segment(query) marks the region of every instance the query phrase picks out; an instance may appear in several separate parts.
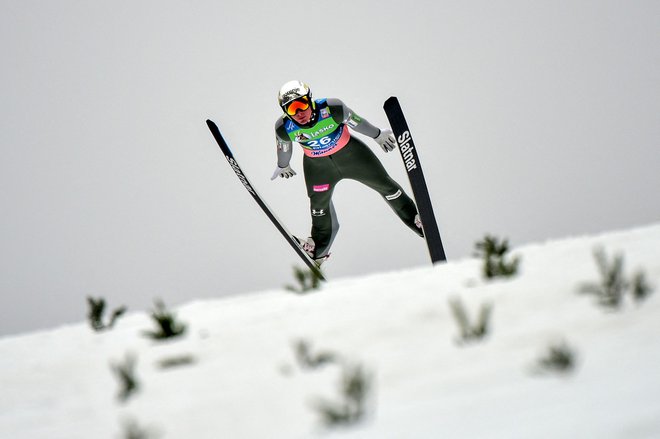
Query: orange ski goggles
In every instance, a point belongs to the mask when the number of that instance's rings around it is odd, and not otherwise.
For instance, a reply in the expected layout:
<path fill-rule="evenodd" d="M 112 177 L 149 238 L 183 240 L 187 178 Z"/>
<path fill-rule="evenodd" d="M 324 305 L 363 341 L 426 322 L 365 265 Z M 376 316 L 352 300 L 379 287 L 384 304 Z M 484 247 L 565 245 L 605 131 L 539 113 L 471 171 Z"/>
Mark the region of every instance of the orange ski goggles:
<path fill-rule="evenodd" d="M 294 116 L 298 111 L 303 111 L 307 110 L 310 106 L 310 102 L 308 96 L 304 96 L 295 100 L 294 100 L 287 104 L 283 106 L 284 111 L 290 116 Z"/>

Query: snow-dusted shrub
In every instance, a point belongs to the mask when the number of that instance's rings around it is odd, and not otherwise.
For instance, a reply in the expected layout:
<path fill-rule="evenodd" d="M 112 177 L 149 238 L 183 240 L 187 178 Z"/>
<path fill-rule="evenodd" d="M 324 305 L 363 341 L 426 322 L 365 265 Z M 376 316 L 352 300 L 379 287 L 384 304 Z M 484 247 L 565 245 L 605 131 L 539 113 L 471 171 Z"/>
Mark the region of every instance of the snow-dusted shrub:
<path fill-rule="evenodd" d="M 104 321 L 104 317 L 106 302 L 104 298 L 96 299 L 92 297 L 87 297 L 89 307 L 88 320 L 93 330 L 100 331 L 112 328 L 119 317 L 125 313 L 127 308 L 124 305 L 118 308 L 113 311 L 107 325 Z"/>
<path fill-rule="evenodd" d="M 155 439 L 159 436 L 154 432 L 148 429 L 141 427 L 136 420 L 132 419 L 128 419 L 123 422 L 123 429 L 121 437 L 124 439 Z"/>
<path fill-rule="evenodd" d="M 489 328 L 489 324 L 492 311 L 492 304 L 488 303 L 482 304 L 476 322 L 472 323 L 461 300 L 456 298 L 449 301 L 450 307 L 455 320 L 459 328 L 460 333 L 459 342 L 468 342 L 482 339 L 488 334 Z"/>
<path fill-rule="evenodd" d="M 179 367 L 188 366 L 194 364 L 196 360 L 194 356 L 189 354 L 183 354 L 181 355 L 172 356 L 161 359 L 157 362 L 158 366 L 162 369 L 169 369 Z"/>
<path fill-rule="evenodd" d="M 159 300 L 155 300 L 155 308 L 151 315 L 153 321 L 156 323 L 157 327 L 156 331 L 146 331 L 145 334 L 149 337 L 158 340 L 166 339 L 176 337 L 183 335 L 186 329 L 185 324 L 178 322 L 174 313 L 167 310 L 164 303 Z"/>
<path fill-rule="evenodd" d="M 645 299 L 653 292 L 653 288 L 647 281 L 645 273 L 639 270 L 633 277 L 631 288 L 631 293 L 635 301 L 639 302 Z"/>
<path fill-rule="evenodd" d="M 500 241 L 497 237 L 486 235 L 484 239 L 475 244 L 476 249 L 475 256 L 479 257 L 483 259 L 483 266 L 482 271 L 485 278 L 490 279 L 498 277 L 511 277 L 517 273 L 520 260 L 518 256 L 507 261 L 507 253 L 509 250 L 509 244 L 507 239 Z"/>
<path fill-rule="evenodd" d="M 634 300 L 639 302 L 645 298 L 652 292 L 652 288 L 648 283 L 644 272 L 640 271 L 635 273 L 630 281 L 624 274 L 624 256 L 620 253 L 615 254 L 612 260 L 610 261 L 605 251 L 602 247 L 597 247 L 593 253 L 600 276 L 599 282 L 589 282 L 583 283 L 580 287 L 580 293 L 591 294 L 596 296 L 600 305 L 613 309 L 619 308 L 622 303 L 625 294 L 629 292 Z"/>
<path fill-rule="evenodd" d="M 536 371 L 541 372 L 551 372 L 566 373 L 570 372 L 575 368 L 576 360 L 576 355 L 574 350 L 564 341 L 550 345 L 545 355 L 538 360 L 536 367 Z"/>
<path fill-rule="evenodd" d="M 339 355 L 328 351 L 320 351 L 312 354 L 311 344 L 307 341 L 303 339 L 299 339 L 293 345 L 294 352 L 297 361 L 301 368 L 306 369 L 315 369 L 331 363 L 337 362 L 339 359 Z"/>
<path fill-rule="evenodd" d="M 294 277 L 298 284 L 297 286 L 287 285 L 284 287 L 288 290 L 298 294 L 304 294 L 319 289 L 321 284 L 321 279 L 317 273 L 307 268 L 294 267 Z"/>
<path fill-rule="evenodd" d="M 335 427 L 355 424 L 363 419 L 367 412 L 367 405 L 372 384 L 372 378 L 370 373 L 364 370 L 361 365 L 347 365 L 343 366 L 340 388 L 340 401 L 329 401 L 324 399 L 320 399 L 314 404 L 314 408 L 318 411 L 325 425 L 329 427 Z"/>
<path fill-rule="evenodd" d="M 591 282 L 587 283 L 583 283 L 580 289 L 582 293 L 595 295 L 601 305 L 611 308 L 615 308 L 619 307 L 622 301 L 624 293 L 628 287 L 628 282 L 625 278 L 624 271 L 624 261 L 623 257 L 620 253 L 615 255 L 612 261 L 609 261 L 604 249 L 599 247 L 594 250 L 594 256 L 599 273 L 601 277 L 600 281 L 595 283 Z"/>
<path fill-rule="evenodd" d="M 123 402 L 127 401 L 139 388 L 139 384 L 135 372 L 135 368 L 137 361 L 136 357 L 131 354 L 127 354 L 123 362 L 124 363 L 111 363 L 111 369 L 119 381 L 120 389 L 117 396 L 120 401 Z"/>

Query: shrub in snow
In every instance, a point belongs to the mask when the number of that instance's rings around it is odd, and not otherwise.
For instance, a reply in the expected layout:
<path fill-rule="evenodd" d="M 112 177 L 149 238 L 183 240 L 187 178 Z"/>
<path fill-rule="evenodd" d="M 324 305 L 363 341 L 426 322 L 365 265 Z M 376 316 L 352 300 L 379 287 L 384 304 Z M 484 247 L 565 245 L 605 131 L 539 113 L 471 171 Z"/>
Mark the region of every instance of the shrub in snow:
<path fill-rule="evenodd" d="M 152 313 L 151 316 L 157 327 L 156 331 L 146 331 L 145 334 L 153 339 L 160 340 L 181 336 L 186 331 L 186 326 L 176 320 L 175 314 L 167 310 L 163 302 L 159 300 L 155 300 L 155 309 Z"/>
<path fill-rule="evenodd" d="M 550 345 L 547 352 L 544 357 L 540 358 L 537 363 L 537 371 L 542 372 L 555 372 L 564 373 L 571 372 L 575 366 L 575 359 L 576 355 L 573 349 L 569 347 L 566 342 L 559 343 Z"/>
<path fill-rule="evenodd" d="M 127 308 L 124 306 L 119 307 L 113 311 L 107 325 L 104 321 L 104 316 L 106 303 L 104 298 L 95 299 L 91 297 L 87 297 L 89 308 L 88 319 L 91 327 L 96 331 L 101 331 L 107 329 L 111 329 L 114 325 L 119 317 L 124 314 Z"/>
<path fill-rule="evenodd" d="M 492 305 L 487 303 L 481 305 L 478 318 L 474 323 L 471 322 L 464 305 L 458 298 L 456 298 L 449 301 L 450 307 L 455 320 L 459 328 L 460 334 L 459 342 L 468 342 L 482 339 L 484 337 L 488 334 L 490 317 L 492 310 Z"/>
<path fill-rule="evenodd" d="M 337 354 L 327 351 L 320 351 L 316 353 L 313 353 L 309 342 L 301 339 L 295 342 L 293 347 L 296 358 L 301 368 L 308 369 L 315 369 L 328 364 L 333 363 L 338 361 L 339 357 Z"/>
<path fill-rule="evenodd" d="M 321 399 L 314 404 L 314 408 L 318 411 L 325 425 L 329 427 L 335 427 L 355 424 L 363 419 L 366 413 L 366 407 L 371 386 L 372 376 L 360 365 L 345 365 L 342 371 L 340 390 L 340 396 L 341 400 L 333 402 Z"/>
<path fill-rule="evenodd" d="M 133 419 L 128 419 L 123 424 L 123 430 L 121 438 L 126 439 L 156 439 L 158 436 L 153 432 L 147 429 L 140 427 L 138 423 Z"/>
<path fill-rule="evenodd" d="M 515 275 L 517 272 L 520 260 L 518 256 L 506 261 L 507 253 L 509 249 L 508 239 L 501 241 L 496 237 L 488 235 L 487 234 L 483 240 L 475 244 L 476 250 L 475 256 L 479 257 L 483 259 L 483 275 L 488 279 L 499 277 L 509 277 Z"/>
<path fill-rule="evenodd" d="M 651 294 L 653 290 L 649 283 L 647 282 L 645 273 L 640 271 L 636 273 L 633 277 L 631 289 L 631 293 L 635 301 L 639 302 L 643 300 Z"/>
<path fill-rule="evenodd" d="M 294 277 L 298 284 L 297 286 L 287 285 L 284 287 L 288 290 L 294 292 L 298 294 L 304 294 L 309 292 L 315 290 L 319 289 L 321 284 L 321 280 L 319 276 L 313 271 L 309 269 L 304 268 L 294 267 Z"/>
<path fill-rule="evenodd" d="M 161 359 L 158 363 L 158 366 L 162 369 L 167 369 L 191 365 L 195 363 L 195 359 L 193 355 L 185 354 L 184 355 L 174 356 L 169 357 Z"/>
<path fill-rule="evenodd" d="M 595 295 L 601 305 L 611 308 L 616 308 L 620 306 L 625 291 L 628 285 L 623 272 L 624 263 L 622 254 L 616 254 L 610 262 L 603 248 L 600 247 L 594 250 L 594 257 L 601 277 L 600 282 L 594 283 L 584 283 L 581 287 L 581 292 Z"/>
<path fill-rule="evenodd" d="M 594 256 L 599 273 L 601 278 L 599 282 L 595 282 L 583 283 L 580 288 L 580 292 L 588 294 L 592 294 L 596 296 L 599 304 L 608 308 L 619 308 L 623 300 L 625 293 L 630 292 L 634 301 L 640 301 L 647 297 L 653 290 L 646 280 L 645 274 L 641 271 L 634 274 L 631 281 L 624 275 L 624 260 L 623 255 L 619 253 L 615 254 L 611 262 L 602 247 L 597 247 L 594 251 Z"/>
<path fill-rule="evenodd" d="M 118 380 L 119 381 L 120 389 L 118 393 L 118 399 L 122 402 L 126 401 L 139 389 L 139 384 L 135 374 L 136 359 L 135 355 L 127 354 L 123 363 L 117 363 L 111 364 L 111 368 Z"/>

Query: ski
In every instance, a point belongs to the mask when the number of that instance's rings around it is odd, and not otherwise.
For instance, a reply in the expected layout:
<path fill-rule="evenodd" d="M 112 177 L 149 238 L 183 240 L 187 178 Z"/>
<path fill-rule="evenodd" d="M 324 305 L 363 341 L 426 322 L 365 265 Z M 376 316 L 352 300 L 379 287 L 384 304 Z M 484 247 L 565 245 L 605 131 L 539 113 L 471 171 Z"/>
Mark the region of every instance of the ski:
<path fill-rule="evenodd" d="M 393 96 L 384 102 L 384 109 L 398 144 L 411 186 L 422 224 L 425 238 L 432 263 L 446 262 L 446 257 L 431 202 L 418 154 L 400 105 L 398 99 Z"/>
<path fill-rule="evenodd" d="M 316 264 L 304 250 L 299 246 L 297 241 L 292 235 L 277 218 L 259 195 L 247 178 L 234 157 L 227 143 L 223 137 L 217 125 L 211 120 L 205 121 L 229 164 L 243 185 L 263 211 L 303 261 L 318 278 L 325 281 L 324 275 Z"/>

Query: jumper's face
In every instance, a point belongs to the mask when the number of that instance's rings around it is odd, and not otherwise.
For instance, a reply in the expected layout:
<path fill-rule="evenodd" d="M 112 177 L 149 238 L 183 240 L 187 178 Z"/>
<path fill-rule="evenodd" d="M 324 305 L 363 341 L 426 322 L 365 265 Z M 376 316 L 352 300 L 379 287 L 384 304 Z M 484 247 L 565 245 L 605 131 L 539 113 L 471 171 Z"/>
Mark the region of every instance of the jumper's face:
<path fill-rule="evenodd" d="M 312 111 L 312 107 L 309 99 L 306 95 L 302 97 L 294 100 L 283 106 L 283 109 L 287 115 L 293 119 L 297 123 L 302 125 L 307 124 L 311 120 L 313 115 Z"/>
<path fill-rule="evenodd" d="M 301 110 L 297 112 L 292 117 L 295 122 L 300 125 L 304 125 L 310 122 L 310 121 L 312 117 L 312 111 L 311 107 L 309 107 L 305 110 Z"/>

